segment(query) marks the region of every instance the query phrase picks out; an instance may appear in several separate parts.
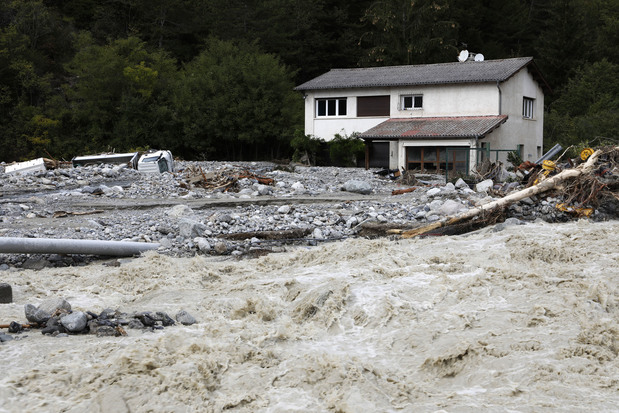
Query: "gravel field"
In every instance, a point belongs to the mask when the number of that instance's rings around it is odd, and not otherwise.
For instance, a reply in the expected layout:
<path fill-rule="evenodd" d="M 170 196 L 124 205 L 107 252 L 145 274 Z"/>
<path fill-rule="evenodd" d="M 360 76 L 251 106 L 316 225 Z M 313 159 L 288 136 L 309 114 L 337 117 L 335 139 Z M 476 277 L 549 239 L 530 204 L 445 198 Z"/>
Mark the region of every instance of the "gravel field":
<path fill-rule="evenodd" d="M 514 189 L 518 184 L 498 184 L 476 191 L 463 182 L 445 184 L 444 175 L 418 175 L 413 192 L 392 196 L 392 191 L 411 187 L 375 169 L 326 167 L 282 166 L 266 162 L 236 163 L 179 161 L 174 174 L 144 174 L 124 166 L 103 165 L 51 170 L 36 173 L 0 174 L 0 237 L 68 239 L 141 242 L 153 244 L 161 253 L 179 257 L 199 254 L 243 256 L 282 251 L 288 245 L 310 245 L 356 237 L 377 236 L 370 228 L 410 228 L 442 219 L 490 201 L 505 188 Z M 58 254 L 40 255 L 24 251 L 18 254 L 4 254 L 0 265 L 5 269 L 9 267 L 39 268 L 80 264 L 100 257 Z M 530 222 L 540 218 L 548 222 L 567 221 L 568 217 L 553 208 L 558 199 L 546 197 L 533 200 L 527 199 L 513 206 L 506 212 L 512 223 Z M 225 190 L 216 182 L 223 177 L 237 177 L 245 170 L 249 177 L 236 179 L 233 186 Z M 269 179 L 269 185 L 261 184 L 257 177 Z M 605 216 L 596 211 L 598 219 Z"/>

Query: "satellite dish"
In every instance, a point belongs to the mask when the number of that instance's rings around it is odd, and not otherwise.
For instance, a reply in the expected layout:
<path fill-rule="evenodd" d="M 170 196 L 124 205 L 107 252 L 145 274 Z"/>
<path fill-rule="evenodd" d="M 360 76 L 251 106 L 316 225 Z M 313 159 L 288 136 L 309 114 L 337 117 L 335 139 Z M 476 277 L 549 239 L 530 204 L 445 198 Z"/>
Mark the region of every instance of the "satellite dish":
<path fill-rule="evenodd" d="M 459 55 L 458 58 L 458 59 L 460 62 L 464 62 L 468 59 L 469 55 L 469 52 L 466 50 L 462 50 Z"/>
<path fill-rule="evenodd" d="M 479 62 L 484 61 L 484 58 L 483 54 L 479 53 L 477 55 L 476 53 L 474 60 Z"/>

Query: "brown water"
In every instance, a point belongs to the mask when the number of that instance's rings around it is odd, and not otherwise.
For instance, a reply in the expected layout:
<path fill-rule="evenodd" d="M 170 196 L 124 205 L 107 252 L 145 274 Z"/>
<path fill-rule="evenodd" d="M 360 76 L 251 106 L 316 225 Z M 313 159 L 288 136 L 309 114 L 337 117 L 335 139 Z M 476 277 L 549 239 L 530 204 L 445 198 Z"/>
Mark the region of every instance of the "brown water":
<path fill-rule="evenodd" d="M 25 338 L 1 344 L 0 412 L 259 412 L 541 412 L 619 411 L 619 222 L 595 223 L 583 222 L 565 224 L 530 224 L 492 233 L 489 228 L 470 235 L 397 241 L 356 239 L 241 261 L 204 258 L 174 259 L 152 253 L 116 267 L 97 265 L 75 268 L 0 272 L 0 279 L 13 285 L 15 303 L 0 305 L 0 322 L 24 321 L 23 308 L 26 303 L 36 304 L 49 296 L 64 296 L 76 309 L 101 310 L 107 306 L 125 311 L 166 311 L 172 315 L 184 308 L 200 321 L 190 327 L 176 326 L 155 332 L 129 331 L 129 337 L 101 338 L 89 336 L 47 337 L 34 330 Z"/>

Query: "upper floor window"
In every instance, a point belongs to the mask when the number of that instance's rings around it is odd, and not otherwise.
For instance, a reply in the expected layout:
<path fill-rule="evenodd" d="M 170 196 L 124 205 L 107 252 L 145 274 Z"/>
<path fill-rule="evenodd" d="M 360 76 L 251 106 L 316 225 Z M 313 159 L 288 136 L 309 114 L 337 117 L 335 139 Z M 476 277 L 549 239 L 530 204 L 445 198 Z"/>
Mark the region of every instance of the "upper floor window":
<path fill-rule="evenodd" d="M 345 116 L 347 113 L 347 98 L 325 98 L 323 99 L 316 99 L 316 117 L 335 116 Z"/>
<path fill-rule="evenodd" d="M 525 97 L 523 97 L 523 118 L 529 119 L 533 119 L 534 111 L 534 100 L 536 99 Z"/>
<path fill-rule="evenodd" d="M 423 109 L 423 95 L 402 95 L 401 98 L 401 110 L 406 110 Z"/>

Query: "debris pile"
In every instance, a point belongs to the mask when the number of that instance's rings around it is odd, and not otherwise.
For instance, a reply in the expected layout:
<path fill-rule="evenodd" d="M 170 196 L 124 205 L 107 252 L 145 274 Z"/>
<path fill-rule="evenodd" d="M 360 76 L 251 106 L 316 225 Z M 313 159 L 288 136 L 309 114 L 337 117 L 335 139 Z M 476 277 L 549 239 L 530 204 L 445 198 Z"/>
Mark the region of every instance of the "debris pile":
<path fill-rule="evenodd" d="M 538 194 L 549 193 L 553 198 L 553 205 L 558 211 L 578 217 L 590 217 L 595 209 L 603 205 L 609 215 L 615 216 L 619 210 L 619 147 L 605 147 L 594 151 L 588 148 L 581 153 L 580 160 L 571 160 L 567 166 L 559 167 L 556 162 L 546 159 L 539 164 L 523 164 L 518 169 L 526 172 L 527 178 L 525 188 L 520 190 L 515 189 L 503 197 L 462 213 L 428 225 L 423 225 L 412 230 L 392 229 L 390 233 L 410 237 L 427 234 L 445 227 L 459 227 L 456 232 L 463 232 L 498 222 L 506 209 L 521 201 L 527 200 L 532 203 L 539 199 Z"/>
<path fill-rule="evenodd" d="M 181 188 L 190 189 L 197 187 L 211 191 L 221 191 L 226 192 L 230 191 L 237 192 L 239 189 L 238 181 L 242 179 L 247 179 L 258 183 L 262 185 L 274 185 L 274 179 L 258 175 L 246 169 L 240 169 L 228 168 L 221 170 L 204 172 L 201 166 L 197 165 L 191 165 L 181 173 L 182 180 L 180 184 Z"/>

